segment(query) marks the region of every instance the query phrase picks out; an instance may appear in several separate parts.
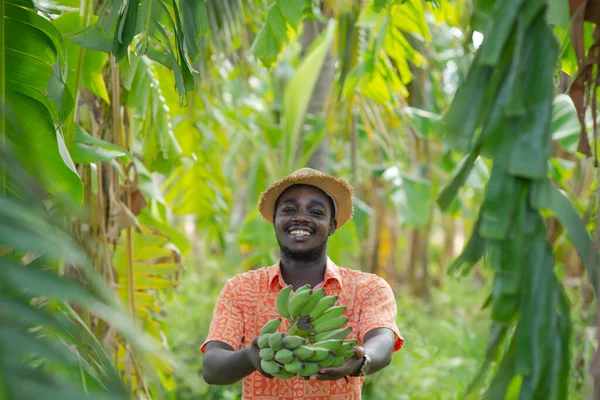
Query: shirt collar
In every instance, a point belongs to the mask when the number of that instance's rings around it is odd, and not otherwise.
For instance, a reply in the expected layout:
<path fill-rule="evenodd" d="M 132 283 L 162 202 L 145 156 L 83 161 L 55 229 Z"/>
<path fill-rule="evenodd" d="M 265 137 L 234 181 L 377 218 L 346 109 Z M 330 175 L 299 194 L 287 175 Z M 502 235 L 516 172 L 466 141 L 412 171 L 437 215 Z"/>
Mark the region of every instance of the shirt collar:
<path fill-rule="evenodd" d="M 342 281 L 339 267 L 333 263 L 329 257 L 327 257 L 327 262 L 324 276 L 323 285 L 324 288 L 329 281 L 337 281 L 338 284 L 341 290 L 342 288 Z M 276 280 L 281 288 L 285 287 L 286 285 L 281 274 L 281 269 L 280 260 L 278 260 L 276 264 L 271 267 L 268 278 L 269 288 Z"/>

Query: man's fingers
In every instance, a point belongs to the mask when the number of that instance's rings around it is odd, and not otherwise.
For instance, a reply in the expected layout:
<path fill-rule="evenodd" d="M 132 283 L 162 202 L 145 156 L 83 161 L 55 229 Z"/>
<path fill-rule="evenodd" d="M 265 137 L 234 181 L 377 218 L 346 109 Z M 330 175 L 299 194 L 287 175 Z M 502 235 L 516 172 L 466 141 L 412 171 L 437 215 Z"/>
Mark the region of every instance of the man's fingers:
<path fill-rule="evenodd" d="M 319 372 L 319 373 L 311 375 L 308 379 L 312 381 L 317 380 L 323 381 L 337 379 L 335 378 L 337 377 L 326 374 L 324 374 Z"/>
<path fill-rule="evenodd" d="M 338 376 L 342 376 L 346 374 L 347 370 L 346 368 L 340 367 L 335 367 L 331 368 L 323 368 L 319 370 L 319 374 L 329 376 L 329 377 L 334 376 L 334 377 Z"/>
<path fill-rule="evenodd" d="M 365 355 L 366 353 L 363 347 L 361 346 L 355 346 L 353 349 L 355 354 L 354 358 L 362 359 Z"/>

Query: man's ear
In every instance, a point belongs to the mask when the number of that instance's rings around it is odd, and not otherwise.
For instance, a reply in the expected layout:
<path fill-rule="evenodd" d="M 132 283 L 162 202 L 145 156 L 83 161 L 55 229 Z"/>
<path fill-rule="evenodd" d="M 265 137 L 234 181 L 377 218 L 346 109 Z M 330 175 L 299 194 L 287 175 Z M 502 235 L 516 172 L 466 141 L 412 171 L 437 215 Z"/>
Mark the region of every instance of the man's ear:
<path fill-rule="evenodd" d="M 337 220 L 335 218 L 330 221 L 329 230 L 329 236 L 331 236 L 335 231 L 337 227 Z"/>

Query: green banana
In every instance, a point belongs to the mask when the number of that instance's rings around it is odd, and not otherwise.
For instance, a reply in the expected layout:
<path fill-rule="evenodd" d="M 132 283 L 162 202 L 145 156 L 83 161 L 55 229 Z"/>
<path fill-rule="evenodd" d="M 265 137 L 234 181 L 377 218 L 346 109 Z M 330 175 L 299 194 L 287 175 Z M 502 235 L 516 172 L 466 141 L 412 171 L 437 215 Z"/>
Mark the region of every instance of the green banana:
<path fill-rule="evenodd" d="M 276 361 L 282 364 L 286 364 L 294 360 L 293 352 L 287 349 L 282 349 L 278 351 L 277 351 L 274 356 Z"/>
<path fill-rule="evenodd" d="M 352 329 L 349 325 L 348 327 L 334 330 L 330 331 L 327 331 L 313 335 L 311 339 L 312 343 L 324 341 L 332 339 L 337 339 L 344 340 L 350 333 Z"/>
<path fill-rule="evenodd" d="M 336 350 L 336 354 L 340 354 L 350 350 L 356 345 L 357 341 L 355 340 L 351 341 L 343 342 L 343 344 L 337 349 Z"/>
<path fill-rule="evenodd" d="M 273 349 L 269 348 L 265 348 L 260 350 L 259 355 L 262 360 L 269 361 L 273 360 L 275 356 L 275 352 Z"/>
<path fill-rule="evenodd" d="M 314 343 L 309 347 L 318 348 L 323 348 L 329 350 L 334 351 L 338 350 L 342 345 L 344 341 L 336 339 L 330 339 L 332 340 L 328 340 Z"/>
<path fill-rule="evenodd" d="M 337 307 L 332 307 L 330 308 L 320 316 L 312 321 L 313 326 L 325 321 L 341 316 L 342 313 L 346 310 L 346 306 L 335 306 Z"/>
<path fill-rule="evenodd" d="M 311 348 L 315 350 L 315 354 L 307 359 L 305 360 L 308 361 L 312 361 L 316 362 L 324 360 L 329 357 L 336 354 L 332 351 L 327 349 L 319 348 Z"/>
<path fill-rule="evenodd" d="M 330 366 L 331 367 L 339 367 L 343 365 L 346 361 L 347 360 L 343 357 L 339 356 L 337 358 L 336 356 L 333 362 Z"/>
<path fill-rule="evenodd" d="M 265 348 L 269 346 L 269 339 L 272 334 L 268 333 L 269 334 L 264 334 L 259 336 L 257 344 L 260 349 L 261 349 Z"/>
<path fill-rule="evenodd" d="M 311 288 L 311 285 L 310 284 L 306 284 L 302 286 L 295 290 L 295 294 L 297 294 L 297 293 Z"/>
<path fill-rule="evenodd" d="M 283 340 L 284 334 L 279 332 L 272 334 L 269 339 L 269 345 L 274 351 L 278 351 L 282 349 L 283 347 Z"/>
<path fill-rule="evenodd" d="M 261 367 L 263 371 L 271 375 L 280 373 L 283 369 L 283 366 L 273 361 L 271 361 L 261 360 Z"/>
<path fill-rule="evenodd" d="M 354 357 L 355 353 L 353 349 L 352 349 L 342 353 L 336 353 L 337 356 L 340 356 L 346 358 L 344 359 L 348 359 Z"/>
<path fill-rule="evenodd" d="M 291 373 L 285 370 L 285 369 L 281 371 L 281 372 L 273 374 L 274 377 L 280 379 L 284 380 L 292 378 L 296 376 L 296 374 L 295 373 Z"/>
<path fill-rule="evenodd" d="M 311 296 L 313 291 L 309 289 L 307 290 L 297 291 L 290 300 L 288 304 L 289 318 L 293 319 L 299 316 L 302 309 Z"/>
<path fill-rule="evenodd" d="M 323 360 L 318 363 L 320 364 L 322 368 L 327 368 L 331 366 L 335 360 L 336 358 L 336 357 L 332 355 Z"/>
<path fill-rule="evenodd" d="M 281 323 L 281 318 L 276 318 L 269 321 L 262 327 L 260 331 L 260 335 L 276 332 L 279 327 Z"/>
<path fill-rule="evenodd" d="M 277 310 L 280 315 L 285 318 L 289 318 L 288 305 L 290 297 L 290 294 L 292 290 L 292 286 L 288 284 L 288 286 L 281 289 L 278 295 L 276 305 Z"/>
<path fill-rule="evenodd" d="M 304 360 L 309 358 L 315 355 L 316 351 L 315 350 L 305 346 L 300 346 L 293 351 L 294 356 L 295 356 L 300 359 Z"/>
<path fill-rule="evenodd" d="M 314 324 L 312 331 L 317 334 L 338 329 L 342 327 L 349 321 L 349 317 L 337 317 L 322 322 L 318 324 Z"/>
<path fill-rule="evenodd" d="M 324 288 L 321 288 L 317 290 L 313 290 L 313 293 L 300 312 L 300 316 L 308 316 L 310 313 L 316 306 L 321 299 L 325 296 L 325 292 Z"/>
<path fill-rule="evenodd" d="M 283 348 L 292 350 L 297 348 L 303 344 L 304 343 L 304 339 L 302 337 L 293 335 L 286 335 L 283 339 Z"/>
<path fill-rule="evenodd" d="M 303 368 L 303 364 L 300 360 L 294 359 L 293 361 L 289 363 L 284 365 L 285 370 L 291 373 L 296 374 Z"/>
<path fill-rule="evenodd" d="M 338 297 L 334 295 L 332 296 L 326 296 L 321 299 L 317 304 L 315 308 L 309 313 L 310 319 L 315 319 L 322 315 L 323 313 L 331 307 L 338 301 Z"/>
<path fill-rule="evenodd" d="M 317 373 L 320 369 L 321 368 L 319 364 L 315 362 L 305 362 L 304 364 L 303 362 L 303 367 L 298 373 L 299 375 L 304 376 L 309 376 Z"/>

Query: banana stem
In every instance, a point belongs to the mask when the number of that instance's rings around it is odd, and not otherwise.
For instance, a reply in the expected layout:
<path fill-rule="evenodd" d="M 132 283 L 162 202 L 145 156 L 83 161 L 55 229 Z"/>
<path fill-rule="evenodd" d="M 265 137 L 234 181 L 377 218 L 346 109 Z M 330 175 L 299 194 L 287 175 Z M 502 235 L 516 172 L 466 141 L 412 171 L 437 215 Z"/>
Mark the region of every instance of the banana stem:
<path fill-rule="evenodd" d="M 295 335 L 298 330 L 297 324 L 298 326 L 298 319 L 296 319 L 290 326 L 286 331 L 285 335 Z"/>
<path fill-rule="evenodd" d="M 292 321 L 292 323 L 290 326 L 286 331 L 285 335 L 292 336 L 292 335 L 307 338 L 311 332 L 310 331 L 311 327 L 307 327 L 305 326 L 299 327 L 299 324 L 302 318 L 297 318 Z M 307 328 L 308 329 L 301 329 L 303 328 Z"/>
<path fill-rule="evenodd" d="M 67 147 L 70 152 L 72 151 L 74 126 L 77 120 L 79 97 L 79 90 L 85 56 L 86 48 L 82 46 L 79 46 L 79 51 L 76 69 L 75 70 L 75 78 L 73 92 L 74 106 L 72 118 L 69 119 L 66 131 L 66 141 Z M 81 0 L 80 5 L 81 27 L 82 29 L 88 26 L 90 22 L 92 9 L 93 5 L 91 0 Z"/>
<path fill-rule="evenodd" d="M 0 146 L 3 150 L 6 146 L 5 98 L 6 100 L 5 94 L 6 90 L 5 85 L 5 32 L 4 13 L 5 15 L 4 6 L 4 0 L 0 0 Z M 6 193 L 6 171 L 4 166 L 0 164 L 0 194 L 5 195 Z"/>

